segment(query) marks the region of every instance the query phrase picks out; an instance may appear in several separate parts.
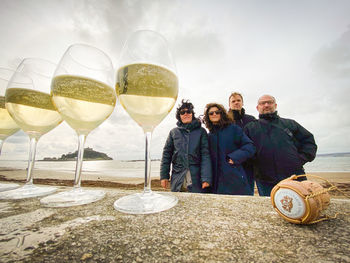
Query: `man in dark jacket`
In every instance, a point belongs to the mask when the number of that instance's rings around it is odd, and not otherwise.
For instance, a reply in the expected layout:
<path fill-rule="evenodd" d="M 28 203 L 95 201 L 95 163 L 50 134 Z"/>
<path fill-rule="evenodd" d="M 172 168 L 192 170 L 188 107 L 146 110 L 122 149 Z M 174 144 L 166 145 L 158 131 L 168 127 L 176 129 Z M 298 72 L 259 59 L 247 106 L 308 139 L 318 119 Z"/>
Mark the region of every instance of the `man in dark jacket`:
<path fill-rule="evenodd" d="M 228 116 L 233 120 L 235 124 L 239 126 L 243 129 L 248 123 L 253 121 L 256 120 L 254 116 L 246 114 L 245 115 L 245 110 L 243 107 L 243 98 L 241 94 L 237 92 L 232 92 L 229 98 L 229 107 Z"/>
<path fill-rule="evenodd" d="M 228 116 L 232 119 L 234 123 L 243 129 L 247 124 L 251 122 L 256 120 L 254 116 L 246 114 L 245 115 L 245 110 L 243 107 L 243 97 L 240 93 L 236 92 L 232 92 L 229 98 L 229 107 Z M 253 167 L 250 161 L 245 161 L 242 165 L 245 171 L 249 189 L 250 189 L 250 195 L 254 195 L 254 187 L 255 183 L 254 180 Z"/>
<path fill-rule="evenodd" d="M 177 123 L 177 127 L 172 129 L 169 134 L 163 149 L 160 171 L 161 184 L 163 188 L 167 188 L 170 175 L 170 166 L 172 166 L 171 177 L 171 191 L 187 191 L 199 193 L 202 192 L 207 192 L 212 182 L 212 172 L 208 142 L 208 136 L 206 131 L 203 127 L 202 129 L 200 120 L 195 118 L 195 114 L 193 110 L 193 104 L 187 101 L 182 100 L 182 104 L 177 108 L 176 117 L 178 121 Z"/>
<path fill-rule="evenodd" d="M 256 156 L 254 162 L 254 172 L 259 193 L 262 196 L 269 196 L 272 189 L 278 182 L 294 174 L 298 175 L 305 174 L 303 166 L 306 162 L 312 161 L 316 157 L 317 146 L 315 142 L 314 137 L 309 131 L 293 120 L 279 117 L 276 110 L 277 106 L 274 96 L 269 95 L 264 95 L 258 99 L 257 109 L 259 113 L 259 120 L 249 123 L 244 130 L 250 139 L 254 142 L 256 149 Z"/>

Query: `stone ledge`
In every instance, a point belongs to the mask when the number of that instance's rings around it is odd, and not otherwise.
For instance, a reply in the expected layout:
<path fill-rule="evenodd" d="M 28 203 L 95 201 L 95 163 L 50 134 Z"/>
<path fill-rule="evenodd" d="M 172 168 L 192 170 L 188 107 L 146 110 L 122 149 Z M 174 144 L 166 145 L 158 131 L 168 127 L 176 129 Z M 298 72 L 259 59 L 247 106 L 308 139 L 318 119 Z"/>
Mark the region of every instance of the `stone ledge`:
<path fill-rule="evenodd" d="M 160 262 L 299 262 L 307 260 L 309 262 L 350 262 L 350 216 L 340 216 L 336 219 L 322 222 L 312 225 L 295 225 L 284 220 L 276 213 L 271 204 L 270 198 L 258 197 L 229 196 L 206 194 L 174 193 L 179 198 L 179 202 L 174 208 L 157 214 L 141 215 L 131 215 L 120 213 L 113 208 L 113 202 L 121 196 L 140 191 L 104 189 L 107 193 L 104 199 L 92 204 L 67 208 L 41 208 L 38 198 L 34 198 L 16 201 L 0 201 L 0 262 Z M 350 202 L 346 199 L 332 199 L 331 204 L 325 213 L 333 215 L 337 212 L 350 211 Z"/>

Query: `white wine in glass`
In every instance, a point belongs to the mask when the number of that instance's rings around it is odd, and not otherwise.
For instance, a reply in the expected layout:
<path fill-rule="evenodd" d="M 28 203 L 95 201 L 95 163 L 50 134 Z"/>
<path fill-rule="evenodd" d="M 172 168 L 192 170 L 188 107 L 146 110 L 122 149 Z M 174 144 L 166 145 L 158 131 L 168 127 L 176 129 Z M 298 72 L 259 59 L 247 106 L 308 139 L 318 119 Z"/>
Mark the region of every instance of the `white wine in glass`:
<path fill-rule="evenodd" d="M 21 62 L 13 76 L 9 82 L 6 90 L 5 101 L 7 110 L 18 125 L 30 138 L 30 148 L 27 172 L 26 184 L 20 188 L 0 193 L 0 199 L 18 199 L 41 196 L 47 195 L 55 192 L 58 188 L 54 187 L 38 187 L 33 184 L 33 171 L 34 167 L 37 143 L 41 136 L 47 133 L 61 123 L 62 119 L 53 104 L 50 97 L 50 82 L 54 72 L 56 65 L 48 61 L 37 58 L 26 58 Z"/>
<path fill-rule="evenodd" d="M 5 94 L 8 83 L 15 71 L 5 68 L 0 68 L 0 157 L 1 155 L 2 145 L 6 138 L 12 135 L 17 132 L 21 128 L 17 124 L 12 118 L 9 114 L 6 108 L 5 103 Z M 19 185 L 14 183 L 0 183 L 0 192 L 10 190 L 19 187 Z"/>
<path fill-rule="evenodd" d="M 126 42 L 122 51 L 120 62 L 121 66 L 117 72 L 116 91 L 121 104 L 128 113 L 142 128 L 145 134 L 146 145 L 145 150 L 145 180 L 143 192 L 125 196 L 115 201 L 114 206 L 116 210 L 126 213 L 135 214 L 146 214 L 160 212 L 169 209 L 177 204 L 178 200 L 176 196 L 165 193 L 163 194 L 152 192 L 150 175 L 151 171 L 150 145 L 151 141 L 151 136 L 154 129 L 168 114 L 172 109 L 177 99 L 178 93 L 178 80 L 174 63 L 168 48 L 167 43 L 163 36 L 153 31 L 145 30 L 141 30 L 133 33 Z"/>
<path fill-rule="evenodd" d="M 89 190 L 81 188 L 81 173 L 83 161 L 84 145 L 87 135 L 109 117 L 113 111 L 116 103 L 116 94 L 113 88 L 114 78 L 113 66 L 108 56 L 100 50 L 92 46 L 81 44 L 74 44 L 67 49 L 58 66 L 51 84 L 51 95 L 54 103 L 62 117 L 77 133 L 79 141 L 78 152 L 74 183 L 74 187 L 71 191 L 61 192 L 44 198 L 40 200 L 41 204 L 48 207 L 66 207 L 86 204 L 100 200 L 105 196 L 104 190 Z"/>

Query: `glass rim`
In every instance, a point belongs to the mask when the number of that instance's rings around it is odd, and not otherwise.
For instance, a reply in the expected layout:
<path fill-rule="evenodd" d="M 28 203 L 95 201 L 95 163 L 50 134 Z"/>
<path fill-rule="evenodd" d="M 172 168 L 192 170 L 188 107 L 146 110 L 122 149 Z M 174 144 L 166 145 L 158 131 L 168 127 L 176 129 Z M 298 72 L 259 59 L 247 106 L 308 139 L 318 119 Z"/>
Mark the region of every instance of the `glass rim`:
<path fill-rule="evenodd" d="M 25 75 L 29 75 L 27 73 L 20 71 L 24 68 L 21 68 L 20 70 L 21 65 L 23 67 L 27 64 L 25 62 L 29 61 L 40 62 L 44 62 L 50 64 L 54 67 L 54 70 L 52 71 L 52 75 L 50 76 L 43 74 L 44 73 L 32 69 L 31 71 L 36 74 L 43 77 L 48 78 L 52 78 L 54 74 L 56 67 L 57 69 L 57 64 L 53 62 L 46 59 L 41 58 L 37 57 L 27 57 L 29 58 L 24 58 L 19 65 L 15 71 L 15 74 L 18 73 Z"/>
<path fill-rule="evenodd" d="M 65 54 L 69 54 L 72 59 L 73 60 L 78 64 L 86 68 L 93 70 L 99 71 L 110 70 L 110 68 L 108 68 L 108 66 L 101 68 L 102 67 L 97 68 L 93 68 L 83 64 L 74 57 L 72 53 L 72 49 L 77 47 L 79 46 L 96 50 L 97 51 L 105 57 L 108 61 L 113 71 L 114 67 L 113 64 L 111 60 L 111 59 L 106 52 L 99 48 L 91 45 L 90 44 L 80 43 L 75 43 L 70 45 L 69 45 L 65 53 L 62 57 L 63 58 Z"/>
<path fill-rule="evenodd" d="M 118 70 L 123 67 L 127 65 L 138 64 L 149 64 L 161 66 L 171 71 L 177 76 L 177 69 L 176 64 L 172 55 L 172 53 L 170 49 L 168 40 L 164 37 L 164 35 L 157 31 L 149 29 L 139 29 L 129 33 L 122 47 L 121 52 L 122 54 L 125 49 L 131 50 L 128 46 L 129 41 L 131 41 L 132 37 L 138 33 L 145 32 L 154 34 L 158 36 L 166 44 L 168 55 L 170 59 L 171 63 L 171 67 L 170 65 L 164 63 L 158 62 L 157 63 L 153 61 L 151 64 L 150 62 L 141 59 L 137 60 L 135 60 L 131 63 L 118 63 L 117 67 L 116 67 Z M 119 59 L 120 61 L 120 56 Z"/>

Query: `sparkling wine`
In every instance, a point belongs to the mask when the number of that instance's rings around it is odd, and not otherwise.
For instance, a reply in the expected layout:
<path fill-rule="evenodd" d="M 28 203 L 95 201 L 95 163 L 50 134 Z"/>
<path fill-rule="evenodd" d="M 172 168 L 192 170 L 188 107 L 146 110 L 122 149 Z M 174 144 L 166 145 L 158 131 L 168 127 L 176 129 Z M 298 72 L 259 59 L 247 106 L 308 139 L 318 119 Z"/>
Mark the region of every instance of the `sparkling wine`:
<path fill-rule="evenodd" d="M 4 140 L 4 139 L 18 131 L 20 129 L 19 127 L 9 114 L 6 108 L 5 107 L 5 98 L 4 96 L 0 96 L 0 140 Z"/>
<path fill-rule="evenodd" d="M 178 80 L 176 75 L 170 70 L 160 66 L 151 64 L 143 64 L 131 64 L 121 68 L 118 70 L 117 77 L 116 90 L 121 103 L 130 116 L 143 128 L 145 132 L 153 130 L 167 115 L 171 110 L 176 102 L 178 91 Z"/>
<path fill-rule="evenodd" d="M 52 129 L 62 122 L 62 119 L 57 111 L 54 106 L 48 94 L 34 90 L 19 88 L 9 88 L 6 92 L 6 107 L 8 111 L 12 117 L 16 122 L 29 136 L 38 138 Z"/>
<path fill-rule="evenodd" d="M 88 78 L 70 75 L 61 75 L 54 78 L 52 82 L 52 98 L 55 105 L 65 121 L 74 129 L 76 130 L 78 134 L 87 134 L 92 130 L 99 126 L 104 120 L 106 120 L 113 111 L 116 103 L 116 94 L 113 88 L 101 82 Z"/>

